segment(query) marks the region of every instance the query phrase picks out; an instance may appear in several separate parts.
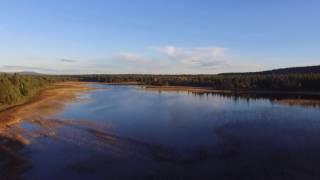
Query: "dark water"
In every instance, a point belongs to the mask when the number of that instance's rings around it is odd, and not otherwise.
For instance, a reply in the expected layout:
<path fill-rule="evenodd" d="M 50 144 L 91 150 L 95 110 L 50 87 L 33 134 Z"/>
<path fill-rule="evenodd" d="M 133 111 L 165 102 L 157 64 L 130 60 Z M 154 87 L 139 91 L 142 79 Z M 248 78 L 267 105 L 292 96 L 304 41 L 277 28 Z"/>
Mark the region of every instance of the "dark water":
<path fill-rule="evenodd" d="M 93 85 L 103 89 L 79 96 L 80 100 L 68 105 L 53 119 L 57 119 L 58 125 L 49 128 L 55 135 L 38 137 L 29 145 L 23 148 L 22 153 L 31 165 L 22 175 L 22 179 L 127 179 L 220 179 L 253 179 L 257 180 L 262 179 L 320 179 L 320 108 L 315 105 L 310 106 L 290 105 L 266 98 L 252 98 L 248 97 L 242 98 L 212 94 L 198 94 L 183 92 L 169 92 L 145 91 L 135 87 L 125 86 Z M 25 123 L 22 128 L 32 131 L 36 131 L 38 125 Z"/>

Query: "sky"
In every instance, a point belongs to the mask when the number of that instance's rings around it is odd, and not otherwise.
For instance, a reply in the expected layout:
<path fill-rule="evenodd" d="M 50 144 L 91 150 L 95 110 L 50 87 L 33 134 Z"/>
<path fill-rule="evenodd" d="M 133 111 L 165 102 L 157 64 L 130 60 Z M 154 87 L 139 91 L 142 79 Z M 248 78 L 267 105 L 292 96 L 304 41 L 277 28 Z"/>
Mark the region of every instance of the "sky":
<path fill-rule="evenodd" d="M 320 0 L 314 0 L 206 0 L 0 0 L 0 72 L 30 71 L 54 74 L 85 74 L 100 73 L 113 74 L 136 73 L 159 74 L 213 74 L 225 72 L 239 72 L 256 71 L 293 66 L 320 65 Z"/>

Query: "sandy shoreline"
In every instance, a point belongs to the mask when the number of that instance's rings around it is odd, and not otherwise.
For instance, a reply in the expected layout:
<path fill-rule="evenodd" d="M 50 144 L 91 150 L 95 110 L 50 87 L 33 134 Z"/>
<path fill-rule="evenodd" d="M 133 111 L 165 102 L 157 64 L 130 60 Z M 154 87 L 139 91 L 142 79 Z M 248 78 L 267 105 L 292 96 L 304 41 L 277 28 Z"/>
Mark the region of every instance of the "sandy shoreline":
<path fill-rule="evenodd" d="M 0 128 L 4 127 L 9 126 L 18 122 L 24 118 L 33 118 L 34 114 L 48 113 L 47 115 L 51 114 L 56 111 L 60 108 L 67 102 L 74 101 L 79 93 L 87 92 L 95 88 L 93 88 L 86 86 L 89 82 L 60 82 L 48 87 L 40 92 L 40 94 L 35 97 L 30 101 L 20 105 L 17 105 L 2 111 L 0 111 Z M 133 85 L 142 90 L 147 91 L 167 91 L 199 93 L 213 93 L 236 94 L 271 94 L 301 95 L 320 96 L 320 92 L 289 92 L 267 91 L 243 91 L 221 90 L 217 90 L 208 88 L 198 87 L 174 86 L 147 86 L 141 85 L 134 83 L 95 83 L 97 84 L 120 85 Z M 289 104 L 294 104 L 292 100 Z M 316 101 L 316 105 L 320 102 Z M 307 104 L 310 104 L 309 100 Z M 315 102 L 310 103 L 314 104 Z"/>
<path fill-rule="evenodd" d="M 32 167 L 32 161 L 20 151 L 25 148 L 25 147 L 36 142 L 36 139 L 41 137 L 45 138 L 58 139 L 61 141 L 66 140 L 71 143 L 76 143 L 73 136 L 68 137 L 62 136 L 57 136 L 57 130 L 61 127 L 82 127 L 91 128 L 97 131 L 105 127 L 87 121 L 81 120 L 74 121 L 67 119 L 55 119 L 55 115 L 62 110 L 68 103 L 76 101 L 84 101 L 78 98 L 80 94 L 87 93 L 97 88 L 87 86 L 87 83 L 75 82 L 63 82 L 54 84 L 42 90 L 38 95 L 28 102 L 20 105 L 14 106 L 6 110 L 0 112 L 0 160 L 3 167 L 0 171 L 0 179 L 21 179 L 21 175 Z M 36 126 L 38 128 L 32 130 L 22 127 L 22 122 L 32 126 Z"/>
<path fill-rule="evenodd" d="M 16 106 L 0 113 L 0 159 L 6 168 L 0 171 L 0 180 L 4 177 L 12 179 L 19 179 L 24 173 L 29 171 L 33 166 L 34 161 L 30 157 L 25 155 L 22 150 L 27 148 L 30 144 L 34 144 L 38 145 L 38 138 L 44 138 L 59 145 L 63 143 L 74 146 L 77 148 L 86 148 L 93 152 L 98 152 L 104 155 L 112 153 L 112 157 L 126 157 L 130 155 L 148 160 L 153 159 L 159 162 L 164 162 L 179 163 L 200 162 L 207 158 L 206 151 L 198 151 L 190 153 L 186 156 L 182 155 L 177 152 L 165 147 L 147 143 L 129 137 L 125 137 L 115 134 L 111 131 L 113 124 L 97 122 L 93 120 L 79 119 L 61 119 L 61 117 L 55 115 L 66 107 L 71 102 L 80 103 L 89 99 L 78 98 L 79 94 L 88 93 L 98 88 L 88 86 L 88 84 L 105 84 L 102 83 L 64 82 L 55 84 L 43 90 L 40 94 L 31 101 L 22 105 Z M 84 168 L 99 172 L 99 167 L 103 167 L 103 173 L 106 164 L 104 160 L 100 161 L 72 161 L 72 166 L 63 167 L 64 172 L 69 172 Z M 176 91 L 207 93 L 214 92 L 208 89 L 191 87 L 163 86 L 162 87 L 156 86 L 144 88 L 140 86 L 133 87 L 141 90 L 152 91 Z M 310 100 L 297 100 L 286 99 L 274 101 L 278 103 L 293 105 L 299 104 L 307 106 L 315 106 L 318 101 Z M 227 139 L 230 144 L 227 147 L 231 149 L 232 154 L 234 149 L 239 147 L 234 146 L 234 141 Z M 31 130 L 25 127 L 25 124 L 34 125 L 38 128 Z M 224 135 L 222 129 L 217 129 L 220 134 Z M 224 93 L 227 91 L 213 91 L 218 93 Z M 29 153 L 39 154 L 37 150 Z M 224 143 L 221 148 L 225 150 Z M 224 158 L 224 154 L 218 156 Z M 62 126 L 68 128 L 63 130 Z M 74 152 L 69 150 L 67 153 Z M 98 160 L 102 159 L 99 155 Z M 101 89 L 108 89 L 109 87 L 103 88 Z M 47 163 L 46 160 L 41 163 Z"/>
<path fill-rule="evenodd" d="M 57 109 L 65 103 L 69 101 L 76 100 L 77 94 L 89 91 L 93 89 L 85 85 L 88 83 L 76 82 L 61 82 L 50 86 L 41 91 L 39 95 L 38 95 L 28 102 L 20 105 L 17 105 L 0 112 L 0 128 L 6 127 L 19 122 L 21 119 L 33 117 L 34 113 L 39 113 L 39 110 L 43 110 L 41 112 L 51 113 L 49 112 L 54 110 L 52 109 Z"/>

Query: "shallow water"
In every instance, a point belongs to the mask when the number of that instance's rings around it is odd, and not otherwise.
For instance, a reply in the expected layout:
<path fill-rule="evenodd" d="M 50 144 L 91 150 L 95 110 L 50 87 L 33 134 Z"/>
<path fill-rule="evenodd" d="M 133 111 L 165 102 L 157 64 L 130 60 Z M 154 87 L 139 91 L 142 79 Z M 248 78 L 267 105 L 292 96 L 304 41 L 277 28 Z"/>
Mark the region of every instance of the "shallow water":
<path fill-rule="evenodd" d="M 229 95 L 209 94 L 200 94 L 184 92 L 170 92 L 148 91 L 132 86 L 90 85 L 100 88 L 91 92 L 80 95 L 77 101 L 68 104 L 59 112 L 42 123 L 35 123 L 31 120 L 27 120 L 18 126 L 24 131 L 23 136 L 32 137 L 30 144 L 24 146 L 18 153 L 29 163 L 20 176 L 23 179 L 160 179 L 310 179 L 320 179 L 320 153 L 320 109 L 318 105 L 306 106 L 281 103 L 277 97 L 240 97 Z"/>

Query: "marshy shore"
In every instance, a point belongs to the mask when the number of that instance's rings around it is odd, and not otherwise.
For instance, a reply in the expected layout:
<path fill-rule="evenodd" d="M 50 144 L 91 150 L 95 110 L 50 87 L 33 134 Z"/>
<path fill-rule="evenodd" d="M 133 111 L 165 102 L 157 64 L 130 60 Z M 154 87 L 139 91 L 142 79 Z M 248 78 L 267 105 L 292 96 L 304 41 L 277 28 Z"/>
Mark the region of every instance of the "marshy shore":
<path fill-rule="evenodd" d="M 74 100 L 77 96 L 78 93 L 80 93 L 92 90 L 93 88 L 86 86 L 87 83 L 79 82 L 59 82 L 61 83 L 56 83 L 44 89 L 36 96 L 31 100 L 23 104 L 14 106 L 0 112 L 0 128 L 6 127 L 19 122 L 22 118 L 29 118 L 38 113 L 42 110 L 42 112 L 46 111 L 46 113 L 50 113 L 51 110 L 57 108 L 67 102 Z"/>

